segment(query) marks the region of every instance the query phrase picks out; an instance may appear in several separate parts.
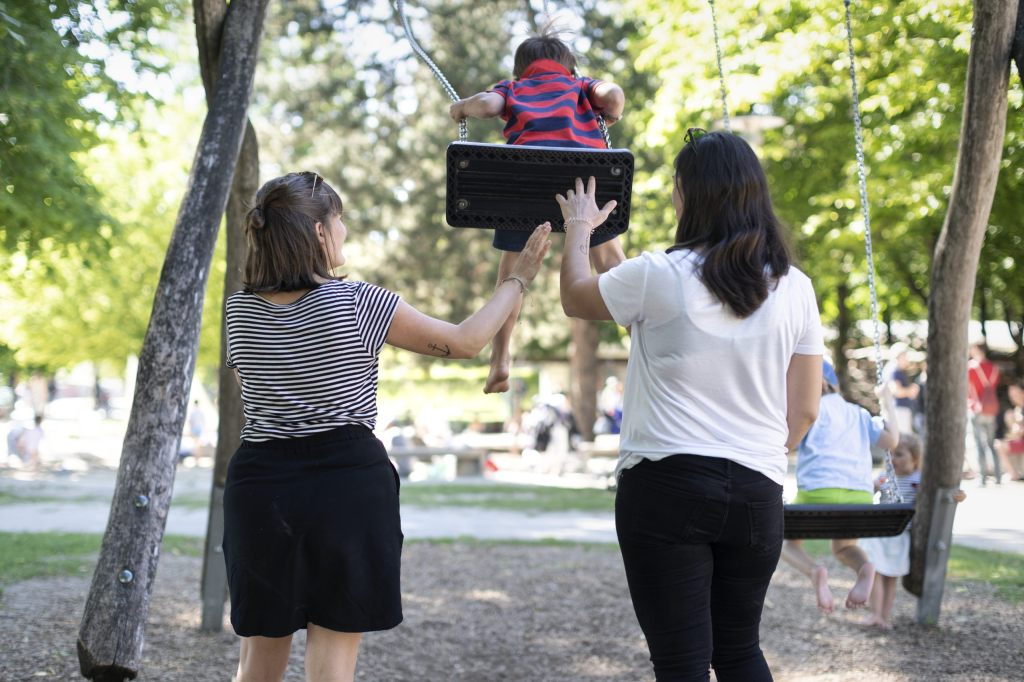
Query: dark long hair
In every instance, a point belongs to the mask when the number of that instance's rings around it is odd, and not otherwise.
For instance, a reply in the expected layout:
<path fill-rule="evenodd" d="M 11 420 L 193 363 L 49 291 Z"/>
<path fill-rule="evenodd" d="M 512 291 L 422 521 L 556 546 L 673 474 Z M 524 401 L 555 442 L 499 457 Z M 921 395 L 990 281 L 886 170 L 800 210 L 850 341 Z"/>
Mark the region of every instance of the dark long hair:
<path fill-rule="evenodd" d="M 780 222 L 772 209 L 766 176 L 754 152 L 742 138 L 727 132 L 705 133 L 691 129 L 687 134 L 687 141 L 674 161 L 676 186 L 683 200 L 683 209 L 678 223 L 673 250 L 684 248 L 698 250 L 702 256 L 699 274 L 703 283 L 714 296 L 741 318 L 749 317 L 760 307 L 779 278 L 788 272 L 791 260 Z"/>
<path fill-rule="evenodd" d="M 515 79 L 519 79 L 532 62 L 542 59 L 554 60 L 562 65 L 571 73 L 575 73 L 577 62 L 576 56 L 568 44 L 561 39 L 562 32 L 552 20 L 545 24 L 536 35 L 526 39 L 517 48 L 514 56 L 513 75 Z"/>
<path fill-rule="evenodd" d="M 248 247 L 244 270 L 244 290 L 248 292 L 282 292 L 316 288 L 324 279 L 333 279 L 329 259 L 318 239 L 315 227 L 317 221 L 325 225 L 331 215 L 341 215 L 342 203 L 339 196 L 318 174 L 311 172 L 297 172 L 276 178 L 265 183 L 257 192 L 255 204 L 247 214 L 245 224 Z"/>

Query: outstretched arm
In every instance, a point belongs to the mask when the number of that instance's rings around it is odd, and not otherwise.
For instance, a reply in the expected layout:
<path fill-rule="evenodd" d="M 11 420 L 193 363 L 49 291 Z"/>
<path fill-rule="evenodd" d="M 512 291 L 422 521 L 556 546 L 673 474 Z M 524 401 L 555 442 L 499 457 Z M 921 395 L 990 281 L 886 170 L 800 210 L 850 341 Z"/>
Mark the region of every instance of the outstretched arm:
<path fill-rule="evenodd" d="M 590 237 L 593 230 L 605 221 L 616 205 L 616 201 L 611 201 L 599 210 L 596 204 L 596 179 L 590 176 L 585 192 L 580 177 L 575 180 L 575 190 L 568 190 L 566 196 L 556 195 L 556 200 L 560 205 L 565 222 L 566 234 L 560 271 L 560 296 L 563 310 L 567 316 L 590 320 L 612 320 L 611 315 L 598 288 L 598 277 L 591 274 L 590 261 Z"/>
<path fill-rule="evenodd" d="M 493 92 L 480 92 L 470 97 L 451 104 L 450 109 L 450 116 L 456 123 L 466 118 L 493 118 L 499 116 L 503 113 L 505 105 L 505 98 L 500 94 Z"/>
<path fill-rule="evenodd" d="M 498 331 L 535 277 L 550 246 L 550 224 L 546 223 L 536 228 L 513 267 L 510 275 L 496 289 L 492 297 L 483 307 L 459 324 L 454 324 L 431 317 L 400 301 L 386 339 L 391 345 L 425 355 L 444 358 L 463 359 L 475 357 Z"/>
<path fill-rule="evenodd" d="M 601 82 L 594 88 L 591 99 L 596 111 L 603 116 L 607 125 L 612 125 L 619 121 L 623 115 L 625 103 L 625 96 L 622 88 L 612 82 Z"/>

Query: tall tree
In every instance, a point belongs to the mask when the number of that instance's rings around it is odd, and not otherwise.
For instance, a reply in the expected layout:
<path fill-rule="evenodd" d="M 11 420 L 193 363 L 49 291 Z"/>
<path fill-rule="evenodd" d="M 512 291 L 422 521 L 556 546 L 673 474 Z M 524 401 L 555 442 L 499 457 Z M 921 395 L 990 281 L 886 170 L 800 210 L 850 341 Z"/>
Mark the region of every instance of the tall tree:
<path fill-rule="evenodd" d="M 955 505 L 948 505 L 948 520 L 933 524 L 933 513 L 940 505 L 939 495 L 958 486 L 962 469 L 966 431 L 965 397 L 967 393 L 967 331 L 979 258 L 997 185 L 1006 126 L 1011 50 L 1019 0 L 979 0 L 974 3 L 973 31 L 967 73 L 961 137 L 949 207 L 933 260 L 928 342 L 929 370 L 927 412 L 927 456 L 924 461 L 914 523 L 910 573 L 903 584 L 922 597 L 918 611 L 918 622 L 936 623 L 939 614 Z"/>
<path fill-rule="evenodd" d="M 109 520 L 79 631 L 78 650 L 82 674 L 89 679 L 106 680 L 135 679 L 140 663 L 145 622 L 171 495 L 178 446 L 185 419 L 201 320 L 201 305 L 217 232 L 226 205 L 232 176 L 242 141 L 267 0 L 230 3 L 222 35 L 216 94 L 204 123 L 186 195 L 180 210 L 165 261 L 139 363 L 136 391 L 124 444 Z"/>
<path fill-rule="evenodd" d="M 226 366 L 227 332 L 222 315 L 220 353 L 218 373 L 218 436 L 215 454 L 201 586 L 201 630 L 219 632 L 222 628 L 227 579 L 222 547 L 224 520 L 223 499 L 228 465 L 233 452 L 237 449 L 244 420 L 240 389 L 232 370 Z M 222 309 L 231 294 L 241 289 L 246 246 L 243 220 L 258 188 L 258 143 L 252 123 L 247 120 L 243 139 L 234 173 L 226 210 L 226 267 L 223 286 Z M 201 73 L 208 104 L 212 106 L 216 91 L 221 42 L 227 10 L 225 0 L 194 0 L 197 41 Z"/>

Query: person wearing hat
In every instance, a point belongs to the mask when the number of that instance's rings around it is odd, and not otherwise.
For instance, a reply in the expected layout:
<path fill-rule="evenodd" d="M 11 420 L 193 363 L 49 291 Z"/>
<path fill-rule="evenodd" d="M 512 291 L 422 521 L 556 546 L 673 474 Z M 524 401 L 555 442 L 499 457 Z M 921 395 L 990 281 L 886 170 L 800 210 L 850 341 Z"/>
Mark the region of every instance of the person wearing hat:
<path fill-rule="evenodd" d="M 887 450 L 894 449 L 900 440 L 892 391 L 884 384 L 875 390 L 881 405 L 882 419 L 875 418 L 861 406 L 845 400 L 839 390 L 839 382 L 834 366 L 824 359 L 821 397 L 818 417 L 799 446 L 796 472 L 798 487 L 796 504 L 872 504 L 874 491 L 871 451 L 872 445 Z M 831 540 L 832 554 L 856 573 L 856 581 L 845 601 L 847 609 L 866 607 L 871 592 L 875 569 L 855 539 L 839 539 Z M 827 567 L 808 556 L 800 540 L 787 540 L 783 547 L 782 558 L 809 577 L 815 590 L 817 606 L 824 613 L 832 613 L 834 601 L 828 585 Z"/>

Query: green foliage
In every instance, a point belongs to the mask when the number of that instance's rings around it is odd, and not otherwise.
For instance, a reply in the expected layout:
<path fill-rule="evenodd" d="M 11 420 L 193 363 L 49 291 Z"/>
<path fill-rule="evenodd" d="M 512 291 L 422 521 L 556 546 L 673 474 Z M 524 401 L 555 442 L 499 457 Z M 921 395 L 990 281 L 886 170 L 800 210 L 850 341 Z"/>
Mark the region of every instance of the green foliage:
<path fill-rule="evenodd" d="M 826 323 L 834 323 L 839 315 L 836 291 L 843 283 L 849 288 L 852 317 L 866 320 L 870 315 L 852 123 L 849 115 L 852 101 L 842 3 L 772 1 L 717 6 L 728 100 L 736 126 L 765 119 L 741 119 L 745 115 L 770 113 L 783 118 L 784 126 L 749 137 L 760 148 L 778 212 L 792 228 L 801 266 L 813 278 Z M 876 265 L 883 319 L 917 319 L 925 316 L 932 251 L 946 213 L 959 136 L 970 35 L 971 4 L 957 0 L 853 4 L 853 20 Z M 643 113 L 644 144 L 662 148 L 665 162 L 676 152 L 687 126 L 712 127 L 721 114 L 710 12 L 706 2 L 678 0 L 674 2 L 637 1 L 631 5 L 647 26 L 647 37 L 637 45 L 637 66 L 662 76 L 662 87 Z M 1013 285 L 1017 262 L 1024 254 L 1018 219 L 1024 212 L 1021 88 L 1012 86 L 1003 165 L 979 275 L 980 284 L 994 293 L 1003 309 L 994 311 L 1018 318 L 1024 311 L 1024 291 Z M 652 175 L 638 178 L 644 200 L 668 206 L 670 172 L 665 164 Z M 666 238 L 651 234 L 649 243 L 657 247 Z"/>

